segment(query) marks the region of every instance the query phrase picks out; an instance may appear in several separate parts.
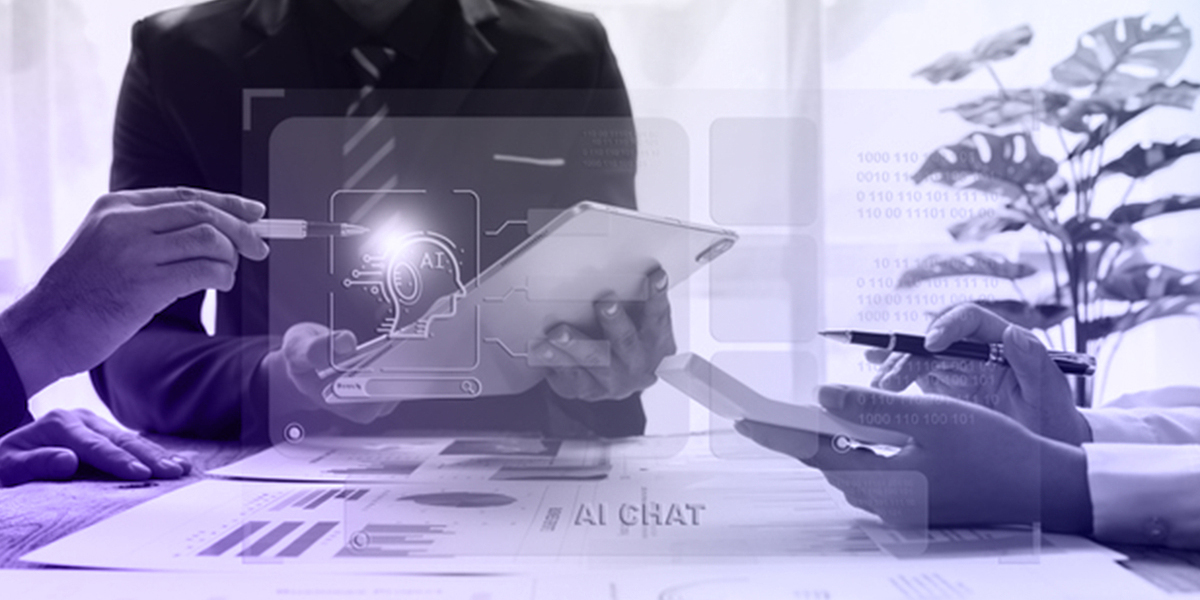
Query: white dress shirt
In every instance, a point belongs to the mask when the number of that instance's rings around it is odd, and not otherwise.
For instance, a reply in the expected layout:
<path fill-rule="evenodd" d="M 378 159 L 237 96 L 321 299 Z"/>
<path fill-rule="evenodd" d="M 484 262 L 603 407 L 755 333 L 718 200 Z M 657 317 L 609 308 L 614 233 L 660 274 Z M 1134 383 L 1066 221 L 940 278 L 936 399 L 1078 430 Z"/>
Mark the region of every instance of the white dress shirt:
<path fill-rule="evenodd" d="M 1106 541 L 1158 545 L 1183 548 L 1200 548 L 1200 387 L 1170 387 L 1123 396 L 1102 408 L 1081 410 L 1092 430 L 1094 441 L 1083 446 L 1087 456 L 1089 489 L 1093 506 L 1094 537 Z"/>

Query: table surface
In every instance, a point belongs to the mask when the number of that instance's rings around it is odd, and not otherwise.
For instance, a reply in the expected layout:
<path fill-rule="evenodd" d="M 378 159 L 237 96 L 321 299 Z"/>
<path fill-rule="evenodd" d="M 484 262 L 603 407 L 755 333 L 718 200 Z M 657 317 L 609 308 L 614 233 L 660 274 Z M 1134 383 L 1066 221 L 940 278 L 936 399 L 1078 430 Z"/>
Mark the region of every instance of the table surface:
<path fill-rule="evenodd" d="M 180 480 L 154 480 L 143 482 L 91 479 L 56 482 L 35 482 L 0 490 L 0 568 L 39 568 L 43 565 L 22 562 L 18 559 L 25 554 L 144 502 L 205 478 L 208 470 L 218 468 L 260 451 L 262 447 L 244 446 L 236 442 L 217 442 L 154 436 L 146 437 L 193 462 L 193 472 Z"/>
<path fill-rule="evenodd" d="M 0 489 L 0 569 L 37 569 L 54 567 L 21 561 L 20 557 L 32 551 L 144 502 L 206 478 L 207 471 L 232 463 L 262 450 L 262 446 L 246 446 L 239 443 L 181 439 L 163 436 L 146 436 L 171 451 L 192 460 L 193 470 L 187 477 L 177 480 L 158 480 L 135 482 L 106 479 L 79 479 L 63 482 L 33 482 L 12 488 Z M 1200 553 L 1151 548 L 1115 546 L 1116 550 L 1131 557 L 1124 565 L 1164 589 L 1183 587 L 1172 591 L 1200 592 Z"/>

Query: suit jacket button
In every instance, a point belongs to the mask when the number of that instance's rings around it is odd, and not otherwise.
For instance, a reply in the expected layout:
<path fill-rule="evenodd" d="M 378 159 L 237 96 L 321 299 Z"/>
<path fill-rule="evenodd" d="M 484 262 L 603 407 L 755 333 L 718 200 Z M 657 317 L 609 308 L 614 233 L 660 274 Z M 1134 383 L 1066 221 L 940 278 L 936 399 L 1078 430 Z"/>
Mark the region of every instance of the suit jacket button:
<path fill-rule="evenodd" d="M 1154 542 L 1160 543 L 1164 541 L 1169 533 L 1170 528 L 1167 522 L 1163 519 L 1159 517 L 1154 517 L 1147 520 L 1145 527 L 1145 531 L 1149 539 Z"/>

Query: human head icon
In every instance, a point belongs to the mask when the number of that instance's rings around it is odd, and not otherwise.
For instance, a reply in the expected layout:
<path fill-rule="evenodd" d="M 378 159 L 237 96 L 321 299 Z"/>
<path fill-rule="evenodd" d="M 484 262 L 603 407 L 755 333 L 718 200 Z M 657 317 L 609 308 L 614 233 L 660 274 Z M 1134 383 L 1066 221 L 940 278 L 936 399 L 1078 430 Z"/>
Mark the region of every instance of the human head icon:
<path fill-rule="evenodd" d="M 431 324 L 437 320 L 453 317 L 456 313 L 458 300 L 465 294 L 457 248 L 449 238 L 430 232 L 414 232 L 389 241 L 383 264 L 383 292 L 392 307 L 392 314 L 385 325 L 391 338 L 407 338 L 424 339 L 429 337 Z"/>

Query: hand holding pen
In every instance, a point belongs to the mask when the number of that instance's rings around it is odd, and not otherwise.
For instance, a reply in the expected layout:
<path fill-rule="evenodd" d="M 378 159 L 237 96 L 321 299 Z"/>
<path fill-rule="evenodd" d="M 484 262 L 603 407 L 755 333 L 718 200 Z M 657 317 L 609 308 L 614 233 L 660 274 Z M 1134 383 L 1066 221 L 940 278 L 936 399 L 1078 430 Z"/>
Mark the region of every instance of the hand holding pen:
<path fill-rule="evenodd" d="M 952 309 L 931 324 L 924 341 L 924 348 L 933 356 L 877 349 L 867 351 L 867 360 L 880 366 L 871 386 L 893 392 L 905 389 L 915 382 L 926 393 L 947 396 L 991 408 L 1016 420 L 1040 435 L 1076 445 L 1091 438 L 1090 428 L 1074 405 L 1073 396 L 1061 359 L 1073 356 L 1073 360 L 1086 365 L 1091 357 L 1061 352 L 1057 360 L 1030 331 L 1009 323 L 995 314 L 974 304 L 965 304 Z M 996 360 L 983 360 L 978 357 L 946 357 L 939 354 L 959 342 L 974 342 L 997 352 Z"/>

